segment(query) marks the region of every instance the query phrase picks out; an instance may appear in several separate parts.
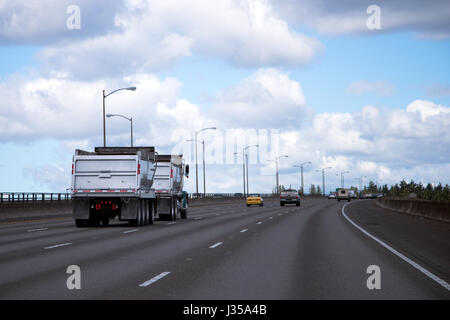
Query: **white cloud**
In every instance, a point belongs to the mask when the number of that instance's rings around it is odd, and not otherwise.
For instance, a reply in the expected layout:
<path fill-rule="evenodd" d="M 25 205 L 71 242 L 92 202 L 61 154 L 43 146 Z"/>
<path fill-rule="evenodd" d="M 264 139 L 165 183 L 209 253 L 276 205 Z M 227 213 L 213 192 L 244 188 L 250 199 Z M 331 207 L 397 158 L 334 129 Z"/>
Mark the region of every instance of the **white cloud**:
<path fill-rule="evenodd" d="M 4 0 L 0 0 L 0 45 L 5 44 L 9 45 L 14 44 L 45 44 L 58 43 L 64 41 L 73 41 L 88 37 L 101 35 L 113 30 L 121 31 L 114 23 L 114 18 L 117 12 L 124 9 L 123 1 L 119 1 L 99 0 L 95 1 L 87 0 L 42 0 L 38 1 L 22 0 L 16 0 L 12 1 Z M 66 13 L 67 8 L 72 4 L 79 5 L 81 13 L 81 28 L 77 30 L 71 30 L 67 28 L 66 21 L 70 15 Z"/>
<path fill-rule="evenodd" d="M 313 28 L 321 33 L 332 35 L 353 34 L 365 34 L 370 35 L 400 30 L 406 30 L 416 32 L 419 36 L 434 40 L 441 40 L 450 38 L 450 27 L 449 22 L 450 3 L 445 0 L 435 0 L 426 2 L 419 0 L 399 0 L 395 1 L 385 0 L 379 0 L 375 2 L 371 0 L 347 0 L 343 1 L 323 0 L 308 0 L 304 1 L 286 0 L 278 0 L 276 8 L 282 17 L 294 25 L 306 25 Z M 375 4 L 380 7 L 381 23 L 381 30 L 372 31 L 367 28 L 366 22 L 369 16 L 366 11 L 369 6 Z"/>
<path fill-rule="evenodd" d="M 310 181 L 321 184 L 321 175 L 314 170 L 332 165 L 333 169 L 326 172 L 332 184 L 339 182 L 336 172 L 351 171 L 346 181 L 353 182 L 356 186 L 355 178 L 362 175 L 388 183 L 396 183 L 398 178 L 449 181 L 448 170 L 450 155 L 450 108 L 430 101 L 416 100 L 401 109 L 386 109 L 368 105 L 357 112 L 309 113 L 305 106 L 305 99 L 299 83 L 289 78 L 287 74 L 275 69 L 261 69 L 234 86 L 222 92 L 212 110 L 205 110 L 180 96 L 181 82 L 172 78 L 161 79 L 151 74 L 140 74 L 126 77 L 115 82 L 93 81 L 85 82 L 58 78 L 50 79 L 39 77 L 31 79 L 10 78 L 7 82 L 0 83 L 0 137 L 3 142 L 31 141 L 46 138 L 57 139 L 68 153 L 72 153 L 74 148 L 91 148 L 102 143 L 102 123 L 101 90 L 106 87 L 113 88 L 134 85 L 138 88 L 135 92 L 123 91 L 108 97 L 106 101 L 106 113 L 116 113 L 134 117 L 135 145 L 155 145 L 160 153 L 182 150 L 190 161 L 192 146 L 184 140 L 192 138 L 195 131 L 205 127 L 216 126 L 217 130 L 206 135 L 207 145 L 207 161 L 211 192 L 235 191 L 240 179 L 240 156 L 234 165 L 229 163 L 229 159 L 235 159 L 217 149 L 228 137 L 222 137 L 228 130 L 233 139 L 241 140 L 236 144 L 261 143 L 259 158 L 256 147 L 251 150 L 252 184 L 262 192 L 272 190 L 274 178 L 267 169 L 267 157 L 274 158 L 275 154 L 264 154 L 266 146 L 255 138 L 260 129 L 280 129 L 278 154 L 288 154 L 289 158 L 280 159 L 281 183 L 298 184 L 298 170 L 292 166 L 305 161 L 312 161 L 306 172 Z M 107 119 L 107 135 L 108 145 L 129 145 L 129 123 L 119 118 Z M 238 103 L 245 107 L 234 113 L 233 107 Z M 303 114 L 308 114 L 307 121 L 300 123 Z M 58 168 L 69 167 L 67 163 L 59 163 Z M 225 151 L 235 152 L 234 145 Z M 237 177 L 226 173 L 231 169 Z M 229 189 L 216 187 L 229 185 Z M 41 178 L 49 184 L 52 180 Z"/>
<path fill-rule="evenodd" d="M 0 83 L 0 93 L 4 98 L 0 103 L 0 139 L 4 141 L 23 141 L 39 139 L 47 137 L 58 139 L 72 146 L 76 140 L 84 146 L 102 142 L 102 88 L 118 88 L 133 85 L 137 87 L 137 91 L 121 91 L 106 98 L 106 112 L 122 114 L 128 117 L 133 117 L 134 131 L 136 141 L 162 145 L 168 145 L 177 141 L 179 136 L 190 134 L 197 126 L 201 126 L 205 120 L 197 106 L 185 100 L 178 98 L 181 83 L 172 77 L 162 80 L 153 75 L 140 74 L 114 82 L 94 81 L 87 82 L 58 79 L 37 78 L 31 79 L 10 79 L 6 82 Z M 129 144 L 129 123 L 119 118 L 106 118 L 107 143 L 116 144 Z"/>
<path fill-rule="evenodd" d="M 235 65 L 243 67 L 257 67 L 290 65 L 299 66 L 308 63 L 323 48 L 319 41 L 295 31 L 275 13 L 272 5 L 267 0 L 220 0 L 216 1 L 198 0 L 183 2 L 172 0 L 155 0 L 153 1 L 127 1 L 124 9 L 119 5 L 114 15 L 114 26 L 107 31 L 87 33 L 83 36 L 65 39 L 68 41 L 57 41 L 44 48 L 38 55 L 44 69 L 49 74 L 56 72 L 77 78 L 88 79 L 158 71 L 182 58 L 194 53 L 204 56 L 220 57 Z M 33 38 L 36 32 L 33 27 L 23 29 L 22 35 L 17 35 L 12 31 L 6 31 L 5 41 L 12 43 L 11 37 Z M 27 19 L 30 10 L 23 10 L 16 13 L 21 19 Z M 1 16 L 8 21 L 13 13 L 6 9 Z M 59 29 L 55 26 L 49 25 L 44 30 Z M 93 8 L 84 9 L 84 2 L 80 10 L 92 12 Z M 44 9 L 37 7 L 38 14 Z M 46 20 L 52 20 L 45 14 Z M 57 14 L 52 9 L 50 14 Z"/>
<path fill-rule="evenodd" d="M 237 85 L 223 91 L 214 104 L 213 109 L 213 115 L 229 125 L 258 128 L 287 128 L 299 126 L 309 115 L 309 111 L 305 105 L 305 98 L 301 87 L 299 83 L 290 79 L 288 75 L 276 69 L 260 69 L 249 77 L 243 80 Z"/>

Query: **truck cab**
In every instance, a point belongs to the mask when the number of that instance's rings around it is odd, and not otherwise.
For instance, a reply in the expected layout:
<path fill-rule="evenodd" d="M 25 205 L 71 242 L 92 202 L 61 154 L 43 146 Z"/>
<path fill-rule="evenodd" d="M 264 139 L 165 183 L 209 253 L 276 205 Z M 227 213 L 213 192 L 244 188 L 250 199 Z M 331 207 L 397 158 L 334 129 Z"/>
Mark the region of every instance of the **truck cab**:
<path fill-rule="evenodd" d="M 337 200 L 339 201 L 344 200 L 351 201 L 351 198 L 350 193 L 348 189 L 340 188 L 342 189 L 338 189 L 337 194 Z"/>

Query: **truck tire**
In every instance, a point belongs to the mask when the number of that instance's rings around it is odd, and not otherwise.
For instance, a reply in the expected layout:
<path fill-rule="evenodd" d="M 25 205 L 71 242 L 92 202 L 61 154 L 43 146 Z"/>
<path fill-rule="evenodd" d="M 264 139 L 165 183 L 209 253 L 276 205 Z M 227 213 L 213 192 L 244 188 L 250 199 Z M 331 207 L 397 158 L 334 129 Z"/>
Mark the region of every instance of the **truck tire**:
<path fill-rule="evenodd" d="M 187 217 L 187 213 L 186 209 L 181 209 L 180 212 L 181 219 L 186 219 Z"/>
<path fill-rule="evenodd" d="M 149 225 L 153 225 L 154 223 L 154 219 L 155 209 L 154 202 L 150 200 L 148 202 L 149 214 L 149 218 L 148 223 Z"/>
<path fill-rule="evenodd" d="M 340 202 L 340 198 L 338 198 L 338 202 Z"/>
<path fill-rule="evenodd" d="M 280 202 L 280 206 L 284 206 L 284 202 Z"/>
<path fill-rule="evenodd" d="M 138 200 L 138 205 L 137 226 L 142 226 L 143 224 L 143 212 L 142 208 L 143 206 L 142 202 L 143 202 L 142 200 Z"/>
<path fill-rule="evenodd" d="M 177 209 L 176 198 L 173 198 L 171 202 L 171 221 L 176 221 L 177 217 L 178 210 Z"/>
<path fill-rule="evenodd" d="M 101 224 L 105 227 L 107 227 L 109 224 L 110 220 L 109 216 L 104 216 L 106 217 L 102 217 L 101 222 Z"/>
<path fill-rule="evenodd" d="M 296 206 L 300 206 L 300 202 L 298 202 L 297 201 Z"/>
<path fill-rule="evenodd" d="M 100 219 L 98 218 L 90 218 L 88 221 L 88 225 L 91 227 L 98 227 L 100 224 Z"/>
<path fill-rule="evenodd" d="M 143 200 L 143 225 L 147 225 L 149 221 L 149 201 L 147 200 Z"/>
<path fill-rule="evenodd" d="M 82 228 L 87 226 L 87 220 L 85 219 L 75 219 L 75 223 L 77 228 Z"/>

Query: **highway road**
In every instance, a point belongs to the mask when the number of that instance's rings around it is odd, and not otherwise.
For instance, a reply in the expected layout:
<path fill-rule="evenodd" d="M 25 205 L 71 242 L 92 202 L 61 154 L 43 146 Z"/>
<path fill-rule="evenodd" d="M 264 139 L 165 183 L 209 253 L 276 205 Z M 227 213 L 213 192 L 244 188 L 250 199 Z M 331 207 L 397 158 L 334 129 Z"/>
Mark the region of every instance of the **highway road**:
<path fill-rule="evenodd" d="M 77 229 L 71 218 L 0 224 L 0 299 L 259 299 L 450 299 L 450 262 L 450 226 L 395 213 L 378 208 L 372 200 L 358 200 L 345 204 L 331 199 L 304 199 L 300 207 L 292 206 L 280 207 L 278 201 L 266 199 L 264 207 L 247 207 L 241 202 L 190 208 L 188 219 L 174 222 L 157 221 L 151 226 L 133 228 L 124 223 L 115 223 L 108 227 Z M 81 289 L 68 290 L 66 283 L 69 276 L 65 271 L 69 265 L 78 265 L 81 271 Z M 381 288 L 369 290 L 367 286 L 367 268 L 372 265 L 379 266 Z"/>

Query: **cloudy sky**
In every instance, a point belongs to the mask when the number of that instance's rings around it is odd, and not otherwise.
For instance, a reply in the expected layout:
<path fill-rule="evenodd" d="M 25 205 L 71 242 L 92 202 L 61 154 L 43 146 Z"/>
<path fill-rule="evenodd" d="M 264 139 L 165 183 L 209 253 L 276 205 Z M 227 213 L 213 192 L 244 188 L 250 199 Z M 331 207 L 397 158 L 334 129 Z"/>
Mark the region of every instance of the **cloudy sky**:
<path fill-rule="evenodd" d="M 280 183 L 298 188 L 300 179 L 299 170 L 293 166 L 307 161 L 304 178 L 306 185 L 322 183 L 320 168 L 332 167 L 326 171 L 326 192 L 340 186 L 339 172 L 345 171 L 345 186 L 358 185 L 358 177 L 389 185 L 402 179 L 436 183 L 450 183 L 450 1 L 280 0 L 116 0 L 0 0 L 0 191 L 21 191 L 63 192 L 69 187 L 72 156 L 75 148 L 90 150 L 103 144 L 102 129 L 102 92 L 128 86 L 137 86 L 137 91 L 122 91 L 106 98 L 107 112 L 133 117 L 135 145 L 154 145 L 159 153 L 182 152 L 194 169 L 193 145 L 185 140 L 194 138 L 194 132 L 213 125 L 218 129 L 205 131 L 198 139 L 205 139 L 207 192 L 242 192 L 242 158 L 232 154 L 245 146 L 259 143 L 260 149 L 250 148 L 250 192 L 270 192 L 275 185 L 274 164 L 268 161 L 280 155 L 289 155 L 280 159 Z M 129 144 L 129 122 L 120 118 L 107 118 L 107 145 L 125 146 Z M 185 187 L 190 193 L 195 190 L 195 169 Z M 203 190 L 201 174 L 199 190 Z"/>

